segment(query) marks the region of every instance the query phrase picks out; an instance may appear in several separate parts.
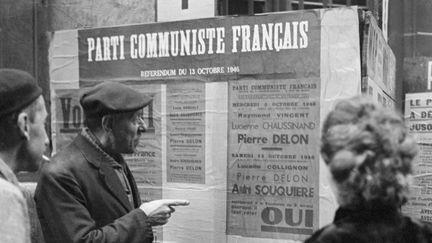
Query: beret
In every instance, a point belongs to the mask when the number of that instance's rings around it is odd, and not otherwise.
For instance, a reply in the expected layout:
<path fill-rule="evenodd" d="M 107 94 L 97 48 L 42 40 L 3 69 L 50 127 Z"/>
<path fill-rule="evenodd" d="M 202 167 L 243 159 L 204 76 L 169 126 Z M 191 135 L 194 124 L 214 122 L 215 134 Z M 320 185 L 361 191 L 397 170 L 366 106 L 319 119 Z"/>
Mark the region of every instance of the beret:
<path fill-rule="evenodd" d="M 32 103 L 34 101 L 42 94 L 42 90 L 37 84 L 32 76 L 27 72 L 15 69 L 0 69 L 0 118 L 17 111 L 21 110 Z"/>
<path fill-rule="evenodd" d="M 84 110 L 85 115 L 88 117 L 100 117 L 108 114 L 112 114 L 137 110 L 146 106 L 152 101 L 152 98 L 137 91 L 129 86 L 116 82 L 103 82 L 83 92 L 80 99 L 80 103 Z"/>

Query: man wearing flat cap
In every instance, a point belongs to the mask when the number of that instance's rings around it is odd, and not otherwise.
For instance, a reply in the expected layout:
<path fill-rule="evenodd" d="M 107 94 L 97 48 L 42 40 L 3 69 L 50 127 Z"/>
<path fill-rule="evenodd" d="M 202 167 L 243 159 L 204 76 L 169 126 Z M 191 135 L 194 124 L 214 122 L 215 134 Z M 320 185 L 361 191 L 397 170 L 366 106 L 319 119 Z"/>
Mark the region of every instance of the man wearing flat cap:
<path fill-rule="evenodd" d="M 15 174 L 21 171 L 28 171 L 33 172 L 38 170 L 43 154 L 49 142 L 45 129 L 45 122 L 47 114 L 41 88 L 36 83 L 32 76 L 24 71 L 13 69 L 0 69 L 0 242 L 4 243 L 39 242 L 43 240 L 38 223 L 33 200 L 30 192 L 20 186 Z"/>
<path fill-rule="evenodd" d="M 94 242 L 130 243 L 147 242 L 153 242 L 152 226 L 164 225 L 174 210 L 172 206 L 187 205 L 189 201 L 183 200 L 158 200 L 142 203 L 133 177 L 121 154 L 133 153 L 138 145 L 141 133 L 145 132 L 146 127 L 143 118 L 143 108 L 151 102 L 151 98 L 142 94 L 127 86 L 117 82 L 105 82 L 91 88 L 83 93 L 80 100 L 85 116 L 85 127 L 72 143 L 53 157 L 52 163 L 43 168 L 37 188 L 35 197 L 38 211 L 46 243 Z"/>

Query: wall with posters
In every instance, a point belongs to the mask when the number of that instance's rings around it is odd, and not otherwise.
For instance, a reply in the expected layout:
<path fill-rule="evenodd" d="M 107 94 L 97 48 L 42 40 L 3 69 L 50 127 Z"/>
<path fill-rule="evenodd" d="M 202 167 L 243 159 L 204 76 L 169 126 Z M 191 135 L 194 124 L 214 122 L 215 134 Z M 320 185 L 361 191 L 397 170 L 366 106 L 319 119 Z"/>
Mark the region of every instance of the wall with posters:
<path fill-rule="evenodd" d="M 154 97 L 153 103 L 144 109 L 150 130 L 142 139 L 137 153 L 125 157 L 137 180 L 143 200 L 166 198 L 187 198 L 191 203 L 189 207 L 179 208 L 166 226 L 156 228 L 158 242 L 291 242 L 302 241 L 315 230 L 331 221 L 337 205 L 330 189 L 327 172 L 319 155 L 320 124 L 336 100 L 361 94 L 360 67 L 359 22 L 357 7 L 348 8 L 287 12 L 256 16 L 229 17 L 55 32 L 50 49 L 52 135 L 55 152 L 65 146 L 83 126 L 83 112 L 78 103 L 79 93 L 86 88 L 105 81 L 122 82 Z"/>
<path fill-rule="evenodd" d="M 406 94 L 405 105 L 405 118 L 410 132 L 416 140 L 419 146 L 419 153 L 413 164 L 413 169 L 414 175 L 413 186 L 410 192 L 410 197 L 408 202 L 403 208 L 403 212 L 411 216 L 424 222 L 432 223 L 432 210 L 430 209 L 432 205 L 432 192 L 431 188 L 432 182 L 432 119 L 432 92 L 420 92 L 418 93 L 410 93 Z"/>

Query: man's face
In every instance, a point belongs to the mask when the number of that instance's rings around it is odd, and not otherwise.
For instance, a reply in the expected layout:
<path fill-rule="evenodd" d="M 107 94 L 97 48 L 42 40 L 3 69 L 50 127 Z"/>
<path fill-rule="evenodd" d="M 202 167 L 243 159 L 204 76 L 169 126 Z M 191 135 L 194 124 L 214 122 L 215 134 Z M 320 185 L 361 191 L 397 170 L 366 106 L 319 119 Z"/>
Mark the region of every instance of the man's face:
<path fill-rule="evenodd" d="M 129 112 L 115 115 L 112 128 L 113 136 L 113 150 L 118 153 L 124 153 L 129 154 L 135 152 L 140 140 L 141 134 L 145 131 L 146 127 L 145 123 L 143 119 L 143 110 L 141 109 L 134 112 Z"/>
<path fill-rule="evenodd" d="M 25 147 L 27 155 L 23 162 L 23 171 L 34 171 L 38 170 L 42 159 L 42 156 L 46 149 L 48 145 L 49 141 L 47 134 L 45 130 L 45 124 L 47 117 L 47 113 L 44 101 L 41 95 L 37 101 L 33 117 L 30 117 L 29 113 L 29 138 L 27 142 Z"/>

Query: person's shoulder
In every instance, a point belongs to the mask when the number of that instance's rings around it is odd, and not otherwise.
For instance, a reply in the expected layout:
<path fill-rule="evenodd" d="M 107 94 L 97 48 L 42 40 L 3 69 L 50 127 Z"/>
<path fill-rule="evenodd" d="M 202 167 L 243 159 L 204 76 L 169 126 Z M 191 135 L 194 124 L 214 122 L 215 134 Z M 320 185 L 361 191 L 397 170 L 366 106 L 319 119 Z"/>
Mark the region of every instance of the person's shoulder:
<path fill-rule="evenodd" d="M 80 151 L 76 145 L 76 137 L 72 142 L 57 152 L 51 159 L 51 161 L 55 161 L 56 163 L 60 163 L 74 159 L 76 156 L 81 154 Z"/>
<path fill-rule="evenodd" d="M 403 216 L 403 229 L 404 238 L 413 238 L 411 242 L 432 242 L 432 224 L 428 223 L 424 223 L 416 219 L 407 216 Z"/>
<path fill-rule="evenodd" d="M 13 193 L 20 192 L 19 188 L 10 182 L 0 177 L 0 191 L 4 192 L 8 192 Z"/>
<path fill-rule="evenodd" d="M 2 178 L 0 178 L 0 207 L 3 209 L 1 210 L 5 209 L 1 206 L 5 203 L 10 203 L 18 201 L 23 201 L 25 200 L 22 192 L 21 189 L 13 184 Z"/>
<path fill-rule="evenodd" d="M 353 232 L 349 229 L 352 228 L 344 224 L 337 224 L 333 223 L 331 224 L 326 226 L 322 228 L 317 231 L 310 237 L 304 242 L 307 243 L 342 243 L 347 242 L 355 236 L 355 232 Z"/>
<path fill-rule="evenodd" d="M 73 142 L 68 145 L 59 151 L 51 158 L 49 162 L 44 165 L 42 169 L 42 173 L 59 173 L 63 171 L 73 170 L 74 167 L 79 167 L 81 163 L 85 160 L 83 155 L 77 147 L 74 142 Z"/>
<path fill-rule="evenodd" d="M 0 241 L 3 242 L 2 240 L 8 239 L 7 242 L 30 242 L 29 232 L 28 211 L 26 200 L 23 195 L 20 189 L 15 185 L 7 181 L 0 177 Z"/>
<path fill-rule="evenodd" d="M 330 224 L 320 229 L 311 235 L 305 242 L 306 243 L 317 243 L 332 242 L 330 241 L 326 241 L 326 240 L 328 237 L 328 235 L 332 235 L 334 234 L 335 226 L 334 224 Z"/>

